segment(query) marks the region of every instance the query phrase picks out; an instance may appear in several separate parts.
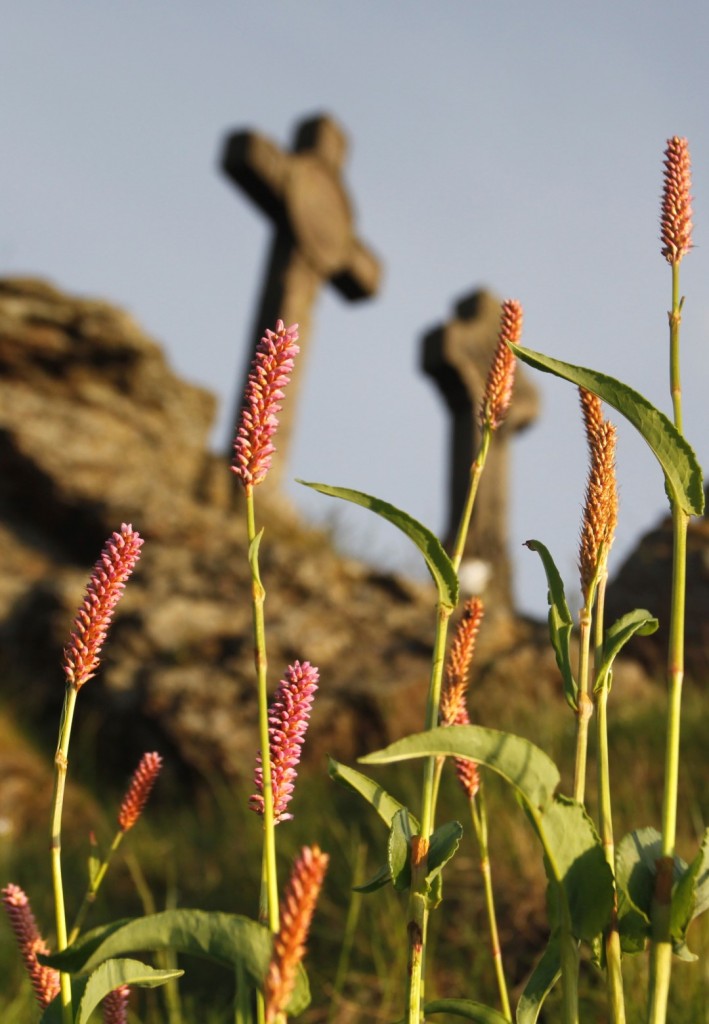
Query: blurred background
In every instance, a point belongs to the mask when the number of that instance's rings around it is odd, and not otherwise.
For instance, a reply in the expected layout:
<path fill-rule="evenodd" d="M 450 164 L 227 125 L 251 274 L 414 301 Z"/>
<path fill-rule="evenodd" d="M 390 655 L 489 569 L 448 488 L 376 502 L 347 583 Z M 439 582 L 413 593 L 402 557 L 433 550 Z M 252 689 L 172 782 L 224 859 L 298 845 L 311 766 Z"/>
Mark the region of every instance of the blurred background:
<path fill-rule="evenodd" d="M 352 486 L 388 499 L 440 532 L 445 522 L 448 416 L 431 381 L 419 371 L 421 336 L 449 316 L 454 302 L 480 284 L 523 302 L 527 346 L 617 375 L 667 410 L 666 345 L 670 274 L 659 252 L 658 219 L 663 149 L 670 134 L 689 137 L 694 166 L 696 251 L 683 263 L 685 430 L 701 456 L 709 422 L 706 389 L 709 307 L 703 246 L 709 178 L 709 124 L 707 120 L 709 9 L 701 0 L 567 4 L 565 0 L 383 4 L 370 0 L 348 5 L 319 0 L 255 5 L 221 0 L 126 3 L 28 0 L 5 8 L 1 38 L 3 159 L 0 163 L 0 273 L 41 275 L 71 292 L 108 299 L 126 308 L 164 345 L 177 372 L 218 392 L 222 411 L 213 433 L 215 448 L 225 448 L 272 231 L 270 223 L 218 170 L 224 136 L 235 129 L 254 128 L 287 147 L 299 119 L 321 110 L 333 113 L 351 136 L 346 175 L 361 235 L 386 266 L 383 287 L 376 300 L 349 306 L 329 287 L 320 296 L 290 475 Z M 538 559 L 520 546 L 530 536 L 550 544 L 565 579 L 573 579 L 586 456 L 573 388 L 542 376 L 543 416 L 514 446 L 511 531 L 520 608 L 542 615 L 546 590 Z M 621 427 L 619 466 L 621 511 L 614 566 L 666 509 L 661 476 L 643 442 Z M 332 516 L 345 549 L 409 572 L 421 572 L 416 554 L 395 531 L 359 510 L 340 508 L 291 484 L 288 489 L 300 507 L 319 522 Z"/>

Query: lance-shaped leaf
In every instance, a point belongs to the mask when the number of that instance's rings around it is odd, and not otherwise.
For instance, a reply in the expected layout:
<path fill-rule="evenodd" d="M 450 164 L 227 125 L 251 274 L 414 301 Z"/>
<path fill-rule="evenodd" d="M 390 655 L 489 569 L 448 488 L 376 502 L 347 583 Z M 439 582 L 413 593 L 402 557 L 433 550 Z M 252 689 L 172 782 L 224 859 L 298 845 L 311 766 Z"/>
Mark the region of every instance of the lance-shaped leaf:
<path fill-rule="evenodd" d="M 88 1024 L 91 1015 L 105 996 L 124 985 L 147 988 L 158 987 L 173 979 L 183 975 L 184 971 L 178 969 L 162 970 L 132 959 L 116 959 L 103 962 L 89 977 L 72 982 L 72 996 L 77 1009 L 73 1024 Z M 40 1024 L 61 1024 L 62 1019 L 61 994 L 52 1001 L 43 1013 Z"/>
<path fill-rule="evenodd" d="M 457 575 L 449 558 L 437 537 L 429 530 L 408 514 L 385 501 L 356 490 L 300 480 L 298 482 L 328 496 L 336 497 L 369 509 L 395 526 L 411 540 L 423 555 L 428 569 L 436 585 L 440 604 L 450 609 L 457 605 L 459 588 Z"/>
<path fill-rule="evenodd" d="M 479 1024 L 509 1024 L 508 1020 L 499 1011 L 480 1003 L 469 1000 L 447 998 L 433 1001 L 425 1005 L 424 1011 L 426 1016 L 438 1013 L 444 1013 L 464 1018 Z"/>
<path fill-rule="evenodd" d="M 473 725 L 456 725 L 437 728 L 407 737 L 360 759 L 363 763 L 380 764 L 431 756 L 451 756 L 471 759 L 498 773 L 515 787 L 526 802 L 536 809 L 541 809 L 550 801 L 559 782 L 559 772 L 554 763 L 543 751 L 527 740 L 508 733 Z"/>
<path fill-rule="evenodd" d="M 536 1024 L 544 1001 L 561 975 L 561 965 L 559 937 L 558 932 L 552 934 L 546 949 L 541 958 L 537 963 L 520 997 L 516 1011 L 516 1024 Z"/>
<path fill-rule="evenodd" d="M 595 394 L 623 415 L 640 433 L 655 455 L 665 475 L 669 492 L 678 506 L 688 515 L 701 515 L 704 509 L 704 495 L 702 470 L 690 445 L 667 417 L 640 394 L 621 382 L 603 373 L 564 362 L 511 343 L 510 347 L 517 357 L 531 366 L 564 379 Z"/>
<path fill-rule="evenodd" d="M 525 546 L 539 554 L 547 577 L 549 610 L 548 619 L 550 639 L 564 684 L 564 692 L 567 702 L 574 711 L 578 709 L 578 686 L 574 676 L 571 664 L 570 643 L 573 627 L 573 620 L 565 596 L 563 582 L 551 555 L 546 546 L 536 540 L 529 540 Z"/>
<path fill-rule="evenodd" d="M 611 670 L 615 659 L 627 643 L 636 635 L 649 635 L 655 632 L 659 626 L 659 622 L 649 611 L 642 609 L 637 609 L 622 616 L 605 631 L 601 663 L 597 671 L 595 690 L 599 689 L 603 684 L 606 677 Z"/>
<path fill-rule="evenodd" d="M 178 909 L 159 913 L 107 928 L 103 938 L 97 928 L 84 939 L 62 952 L 47 958 L 49 965 L 72 973 L 89 974 L 105 961 L 139 951 L 171 950 L 212 960 L 234 971 L 237 967 L 243 970 L 255 987 L 262 986 L 271 958 L 273 937 L 267 928 L 241 915 L 185 909 Z M 308 981 L 304 970 L 300 966 L 288 1010 L 291 1015 L 301 1014 L 310 1002 Z"/>
<path fill-rule="evenodd" d="M 375 810 L 387 826 L 391 827 L 395 816 L 400 810 L 405 810 L 409 819 L 410 830 L 412 834 L 418 834 L 420 827 L 418 821 L 412 813 L 393 797 L 378 783 L 367 776 L 329 757 L 328 762 L 328 771 L 331 778 L 360 794 Z"/>
<path fill-rule="evenodd" d="M 410 844 L 412 835 L 406 810 L 401 809 L 395 816 L 391 826 L 388 844 L 388 864 L 391 878 L 397 891 L 405 891 L 409 889 L 411 884 L 411 849 Z"/>
<path fill-rule="evenodd" d="M 558 769 L 546 754 L 529 741 L 510 734 L 471 725 L 459 725 L 439 728 L 408 737 L 360 760 L 369 763 L 386 763 L 414 758 L 446 755 L 468 758 L 498 773 L 515 787 L 543 845 L 549 877 L 559 889 L 558 894 L 567 904 L 573 933 L 576 937 L 591 940 L 605 924 L 609 915 L 613 897 L 612 875 L 593 825 L 581 805 L 561 796 L 553 798 L 559 779 Z"/>

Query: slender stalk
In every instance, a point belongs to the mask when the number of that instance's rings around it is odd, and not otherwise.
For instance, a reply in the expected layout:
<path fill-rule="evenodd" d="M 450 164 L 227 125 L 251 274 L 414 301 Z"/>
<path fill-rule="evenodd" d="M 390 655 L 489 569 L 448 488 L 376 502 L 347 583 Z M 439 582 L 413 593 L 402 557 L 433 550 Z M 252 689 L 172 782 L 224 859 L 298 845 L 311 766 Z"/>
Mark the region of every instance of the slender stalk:
<path fill-rule="evenodd" d="M 469 483 L 465 503 L 451 557 L 454 568 L 458 570 L 461 562 L 465 544 L 468 535 L 472 514 L 479 484 L 485 464 L 493 432 L 489 422 L 485 421 L 483 425 L 480 449 L 470 469 Z"/>
<path fill-rule="evenodd" d="M 579 651 L 577 729 L 573 796 L 576 801 L 583 804 L 585 795 L 589 722 L 593 712 L 593 704 L 588 692 L 589 688 L 589 662 L 592 626 L 592 610 L 595 588 L 591 588 L 589 595 L 579 617 Z"/>
<path fill-rule="evenodd" d="M 264 611 L 265 591 L 260 579 L 258 564 L 258 553 L 255 549 L 256 532 L 253 488 L 246 487 L 247 529 L 250 553 L 252 585 L 252 606 L 254 637 L 254 655 L 257 680 L 259 731 L 263 779 L 262 789 L 263 801 L 264 838 L 262 864 L 262 881 L 259 913 L 261 919 L 274 933 L 278 931 L 279 921 L 272 773 L 268 716 L 267 657 L 265 637 Z"/>
<path fill-rule="evenodd" d="M 486 906 L 489 925 L 492 955 L 502 1011 L 507 1020 L 512 1021 L 512 1017 L 499 937 L 489 856 L 487 818 L 483 786 L 481 782 L 478 792 L 469 802 L 470 810 L 480 856 L 480 866 L 484 885 Z"/>
<path fill-rule="evenodd" d="M 61 859 L 61 837 L 62 815 L 68 765 L 68 754 L 71 731 L 78 689 L 72 685 L 67 685 L 65 695 L 60 724 L 57 750 L 55 756 L 55 778 L 51 814 L 51 869 L 54 899 L 57 942 L 57 951 L 60 952 L 68 946 Z M 62 1010 L 62 1024 L 72 1024 L 73 1019 L 71 981 L 68 973 L 60 972 L 60 995 Z"/>
<path fill-rule="evenodd" d="M 90 881 L 75 919 L 74 924 L 68 938 L 68 945 L 72 944 L 79 935 L 88 912 L 95 901 L 97 894 L 107 872 L 113 857 L 120 845 L 125 833 L 119 829 L 116 833 L 110 847 L 98 869 Z"/>
<path fill-rule="evenodd" d="M 599 684 L 596 702 L 597 712 L 598 776 L 599 800 L 599 826 L 605 857 L 612 873 L 615 878 L 615 859 L 610 780 L 607 709 L 610 679 L 607 675 Z M 621 953 L 617 914 L 617 896 L 615 890 L 610 922 L 604 936 L 606 959 L 606 981 L 610 1011 L 610 1024 L 625 1024 L 626 1019 L 621 962 Z M 607 572 L 604 564 L 597 591 L 595 629 L 595 665 L 600 666 L 603 646 L 603 628 L 605 595 Z"/>
<path fill-rule="evenodd" d="M 689 516 L 672 501 L 673 542 L 670 627 L 667 674 L 668 682 L 668 705 L 662 821 L 662 857 L 658 860 L 652 911 L 652 939 L 650 955 L 650 994 L 648 1012 L 648 1024 L 663 1024 L 666 1020 L 672 962 L 672 946 L 670 929 L 673 862 L 676 838 L 682 691 L 684 675 L 684 649 L 687 536 Z M 679 259 L 672 261 L 672 308 L 668 315 L 670 335 L 670 386 L 676 427 L 682 433 L 682 401 L 680 371 L 680 328 L 683 302 L 679 290 Z"/>
<path fill-rule="evenodd" d="M 562 983 L 562 1024 L 578 1024 L 578 980 L 580 959 L 578 944 L 572 933 L 568 910 L 566 908 L 562 913 L 562 919 L 560 931 L 560 952 Z"/>
<path fill-rule="evenodd" d="M 682 689 L 684 673 L 684 637 L 687 529 L 689 518 L 681 509 L 675 506 L 672 511 L 673 525 L 673 552 L 672 599 L 668 661 L 668 709 L 662 818 L 662 856 L 658 861 L 652 912 L 652 940 L 650 962 L 650 983 L 649 1024 L 665 1024 L 672 963 L 672 946 L 670 929 L 673 862 L 676 834 Z"/>

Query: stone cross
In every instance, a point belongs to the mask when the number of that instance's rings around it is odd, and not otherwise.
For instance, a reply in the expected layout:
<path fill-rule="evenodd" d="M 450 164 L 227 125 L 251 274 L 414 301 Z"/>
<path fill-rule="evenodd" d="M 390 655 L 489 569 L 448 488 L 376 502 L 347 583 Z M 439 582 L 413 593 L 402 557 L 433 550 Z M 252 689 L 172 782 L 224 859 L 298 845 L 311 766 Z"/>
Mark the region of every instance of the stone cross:
<path fill-rule="evenodd" d="M 247 373 L 259 338 L 281 318 L 287 325 L 298 322 L 300 352 L 279 421 L 276 443 L 279 452 L 267 479 L 276 483 L 287 460 L 295 424 L 297 395 L 312 329 L 312 316 L 317 295 L 325 283 L 331 283 L 346 300 L 364 299 L 378 292 L 382 268 L 375 254 L 356 236 L 352 206 L 341 177 L 348 141 L 342 129 L 329 116 L 319 116 L 302 121 L 297 128 L 291 153 L 256 132 L 242 131 L 227 137 L 222 159 L 222 169 L 272 220 L 276 228 L 249 350 Z M 243 389 L 239 392 L 235 423 L 240 413 Z"/>
<path fill-rule="evenodd" d="M 470 467 L 479 447 L 481 436 L 479 411 L 499 331 L 501 308 L 500 300 L 482 289 L 456 303 L 453 319 L 426 334 L 423 343 L 423 370 L 434 378 L 451 412 L 449 499 L 446 545 L 452 548 L 467 493 Z M 513 607 L 512 575 L 509 556 L 507 515 L 508 507 L 509 443 L 514 434 L 528 426 L 537 417 L 539 404 L 537 391 L 518 363 L 512 400 L 506 420 L 494 434 L 476 499 L 472 522 L 461 565 L 461 585 L 469 593 L 477 593 L 486 598 L 486 610 L 491 614 L 510 612 Z"/>

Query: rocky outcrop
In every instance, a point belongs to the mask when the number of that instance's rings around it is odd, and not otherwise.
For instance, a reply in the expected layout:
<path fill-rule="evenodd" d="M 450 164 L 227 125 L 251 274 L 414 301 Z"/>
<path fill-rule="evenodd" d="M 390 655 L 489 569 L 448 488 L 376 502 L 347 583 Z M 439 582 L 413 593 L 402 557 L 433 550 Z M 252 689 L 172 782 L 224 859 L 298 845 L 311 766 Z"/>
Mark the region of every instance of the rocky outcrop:
<path fill-rule="evenodd" d="M 179 764 L 202 773 L 251 774 L 256 744 L 250 594 L 243 511 L 227 461 L 209 452 L 208 439 L 215 404 L 210 394 L 175 377 L 160 350 L 126 314 L 105 303 L 69 297 L 46 284 L 28 279 L 0 281 L 0 660 L 5 698 L 18 718 L 45 725 L 51 743 L 63 694 L 61 653 L 90 571 L 108 534 L 130 521 L 146 538 L 142 559 L 121 603 L 99 675 L 82 690 L 77 725 L 101 769 L 131 771 L 143 750 L 158 748 Z M 338 555 L 328 536 L 303 525 L 290 508 L 266 489 L 258 497 L 259 518 L 266 531 L 261 550 L 272 683 L 295 657 L 319 665 L 322 681 L 307 747 L 312 757 L 327 749 L 345 760 L 421 726 L 434 628 L 433 588 L 379 572 Z M 541 710 L 559 698 L 560 682 L 543 625 L 506 618 L 483 628 L 476 657 L 476 713 L 481 721 L 537 738 Z"/>

